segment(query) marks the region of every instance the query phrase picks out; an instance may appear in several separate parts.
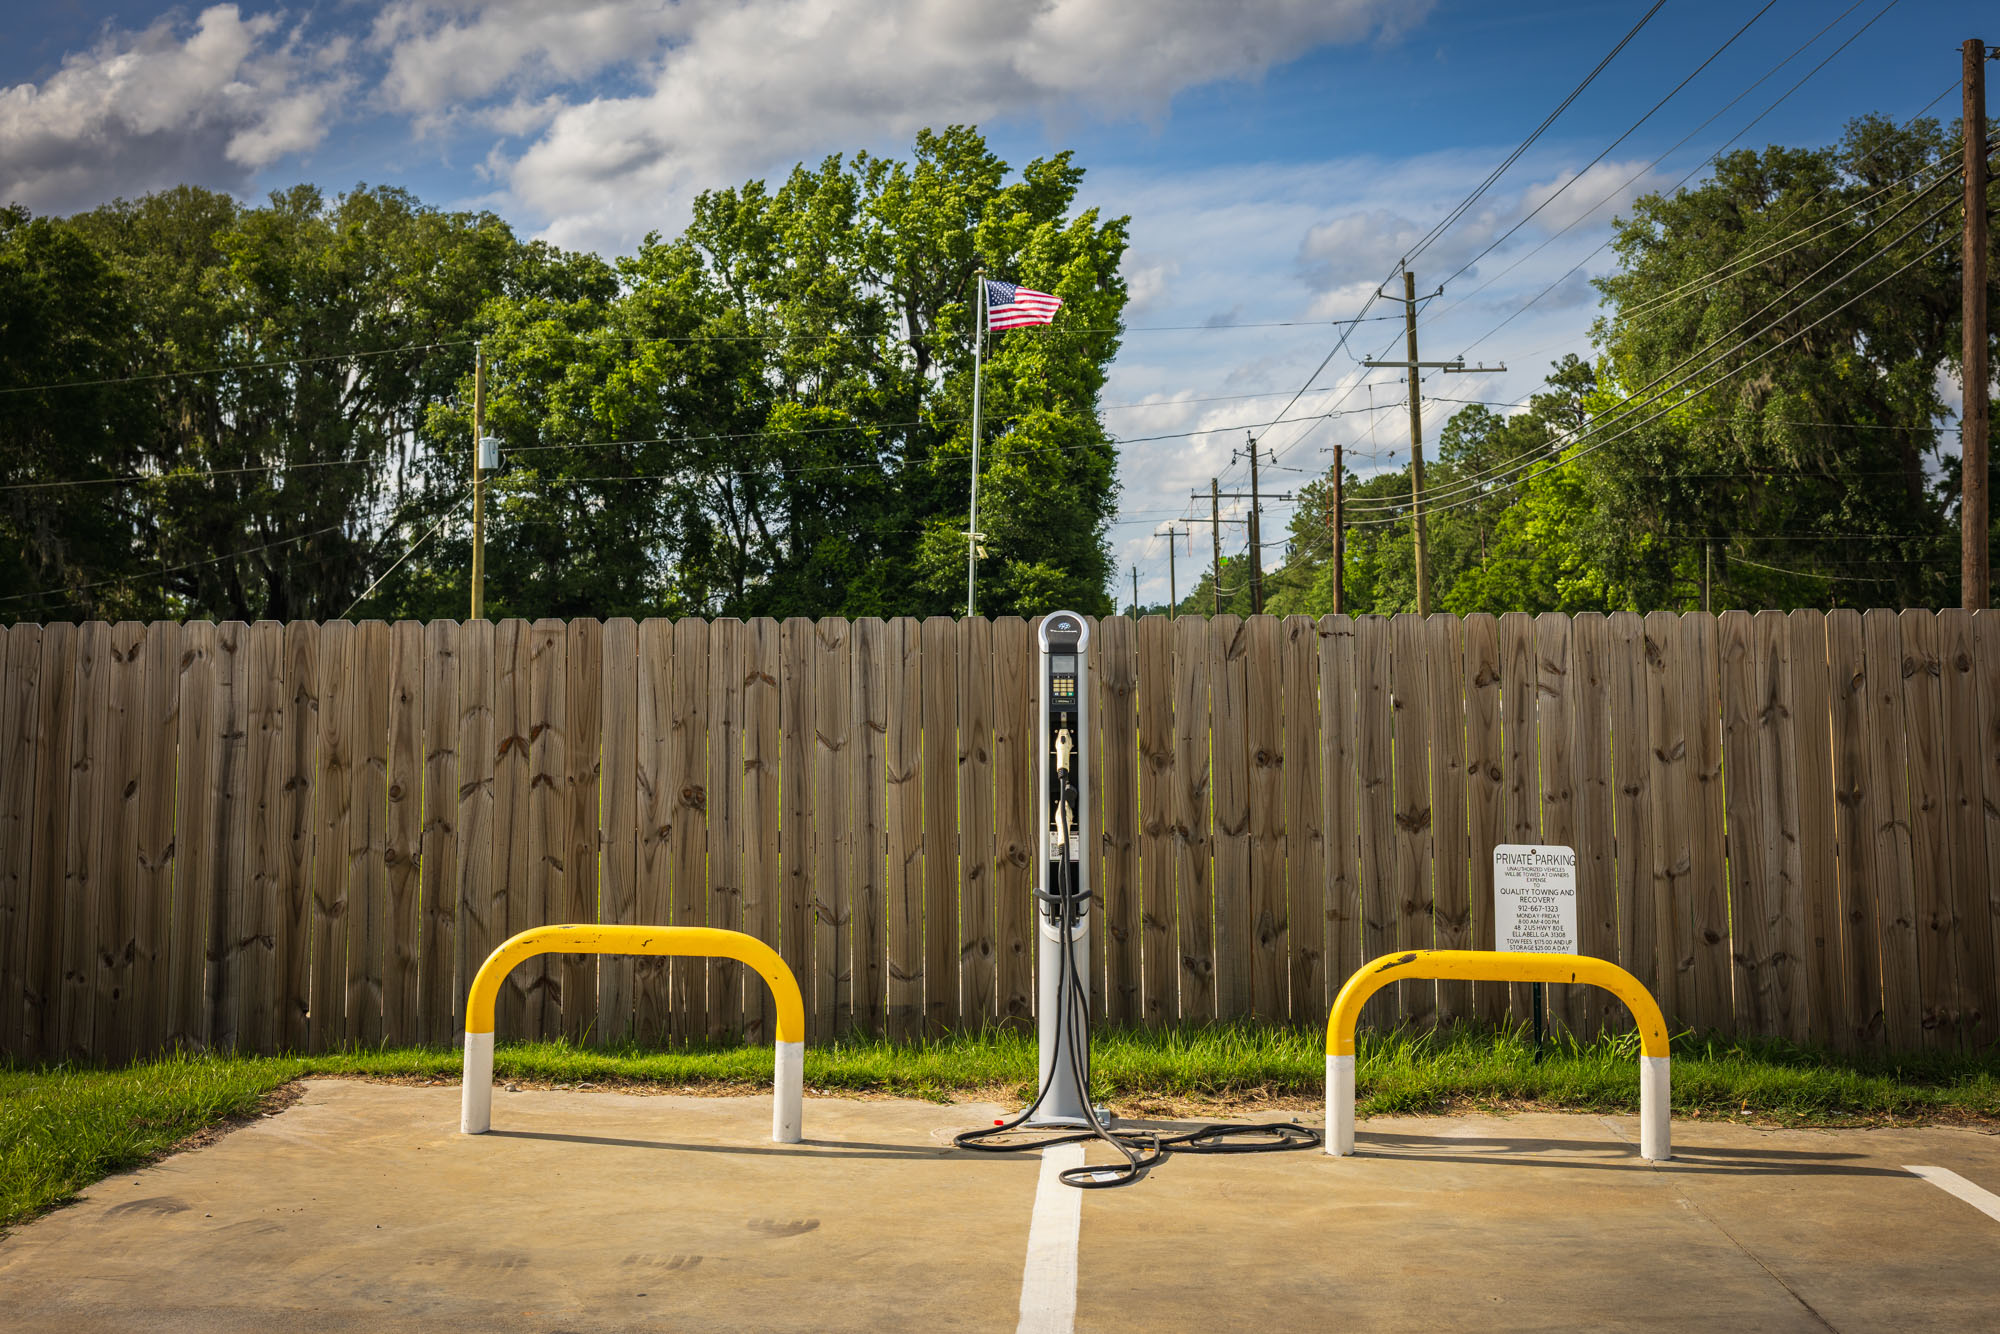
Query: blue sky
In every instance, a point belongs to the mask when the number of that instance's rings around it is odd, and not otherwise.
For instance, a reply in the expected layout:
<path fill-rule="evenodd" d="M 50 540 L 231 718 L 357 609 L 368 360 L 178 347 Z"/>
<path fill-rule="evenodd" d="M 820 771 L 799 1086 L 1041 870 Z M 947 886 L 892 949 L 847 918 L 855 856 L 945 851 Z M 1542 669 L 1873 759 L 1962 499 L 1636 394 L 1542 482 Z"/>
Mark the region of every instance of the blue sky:
<path fill-rule="evenodd" d="M 1010 161 L 1071 147 L 1088 170 L 1087 201 L 1133 217 L 1131 332 L 1103 399 L 1118 436 L 1215 431 L 1128 446 L 1115 549 L 1140 567 L 1145 598 L 1166 596 L 1164 542 L 1155 536 L 1244 442 L 1238 427 L 1266 420 L 1304 384 L 1338 335 L 1325 321 L 1353 315 L 1400 255 L 1539 123 L 1651 5 L 1400 0 L 984 0 L 405 0 L 201 6 L 29 0 L 0 49 L 0 197 L 58 213 L 188 180 L 250 196 L 295 182 L 401 184 L 435 205 L 492 207 L 527 233 L 615 254 L 652 228 L 674 229 L 694 193 L 841 150 L 899 151 L 918 126 L 975 121 Z M 1578 181 L 1571 179 L 1747 21 L 1762 3 L 1669 0 L 1601 77 L 1415 267 L 1426 292 L 1546 198 L 1546 210 L 1455 281 L 1425 315 L 1424 356 L 1505 360 L 1506 374 L 1437 377 L 1425 394 L 1511 402 L 1532 390 L 1551 358 L 1587 344 L 1608 219 L 1640 191 L 1671 187 L 1872 18 L 1872 26 L 1740 139 L 1740 145 L 1828 143 L 1850 117 L 1870 112 L 1957 116 L 1958 43 L 1977 32 L 1980 5 L 1922 0 L 1779 0 L 1685 89 Z M 1408 419 L 1400 408 L 1320 418 L 1402 399 L 1391 372 L 1368 373 L 1343 353 L 1265 440 L 1281 453 L 1274 488 L 1302 481 L 1338 440 L 1382 467 L 1402 462 Z M 1826 35 L 1676 151 L 1660 156 L 1827 24 Z M 1369 323 L 1350 351 L 1375 353 L 1397 330 Z M 1291 327 L 1167 332 L 1161 326 L 1275 322 Z M 1453 405 L 1426 407 L 1431 439 Z M 1282 531 L 1284 505 L 1272 506 L 1266 532 Z"/>

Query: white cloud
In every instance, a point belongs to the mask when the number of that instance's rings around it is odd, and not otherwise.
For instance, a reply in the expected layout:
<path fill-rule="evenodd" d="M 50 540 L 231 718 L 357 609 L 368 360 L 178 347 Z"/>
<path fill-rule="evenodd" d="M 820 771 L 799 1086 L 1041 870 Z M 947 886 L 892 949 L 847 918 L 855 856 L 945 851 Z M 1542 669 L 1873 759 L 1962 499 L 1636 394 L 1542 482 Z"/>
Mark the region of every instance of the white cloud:
<path fill-rule="evenodd" d="M 274 14 L 244 17 L 237 6 L 228 4 L 206 8 L 190 27 L 169 16 L 138 32 L 110 32 L 88 51 L 70 55 L 46 81 L 0 89 L 0 199 L 58 212 L 189 180 L 233 186 L 286 155 L 312 148 L 323 138 L 333 108 L 350 85 L 348 75 L 314 69 L 318 53 Z"/>
<path fill-rule="evenodd" d="M 1319 45 L 1359 41 L 1399 30 L 1427 14 L 1430 0 L 1172 0 L 1000 0 L 980 5 L 944 0 L 689 0 L 664 14 L 657 5 L 626 5 L 663 25 L 662 45 L 651 62 L 637 62 L 638 93 L 578 100 L 555 116 L 544 133 L 514 159 L 508 180 L 518 202 L 547 221 L 553 240 L 619 248 L 683 210 L 697 189 L 825 151 L 827 145 L 900 143 L 919 127 L 1085 108 L 1106 116 L 1157 116 L 1185 88 L 1227 79 L 1253 78 Z M 419 45 L 444 32 L 453 44 L 482 42 L 481 30 L 505 14 L 506 6 L 481 6 L 476 17 L 405 32 L 400 41 Z M 568 59 L 580 70 L 609 49 L 578 39 Z"/>

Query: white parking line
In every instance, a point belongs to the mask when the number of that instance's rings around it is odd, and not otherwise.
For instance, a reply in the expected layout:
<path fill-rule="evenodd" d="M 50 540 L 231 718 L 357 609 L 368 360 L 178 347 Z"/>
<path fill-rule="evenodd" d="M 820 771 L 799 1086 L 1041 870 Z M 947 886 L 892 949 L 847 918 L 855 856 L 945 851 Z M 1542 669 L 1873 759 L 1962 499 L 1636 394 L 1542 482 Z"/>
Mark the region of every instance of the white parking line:
<path fill-rule="evenodd" d="M 1040 1173 L 1032 1215 L 1022 1284 L 1017 1334 L 1071 1334 L 1074 1327 L 1082 1192 L 1061 1182 L 1060 1172 L 1084 1165 L 1084 1146 L 1069 1143 L 1043 1150 Z"/>
<path fill-rule="evenodd" d="M 2000 1196 L 1977 1186 L 1953 1171 L 1935 1166 L 1905 1165 L 1905 1170 L 1928 1181 L 2000 1222 Z"/>

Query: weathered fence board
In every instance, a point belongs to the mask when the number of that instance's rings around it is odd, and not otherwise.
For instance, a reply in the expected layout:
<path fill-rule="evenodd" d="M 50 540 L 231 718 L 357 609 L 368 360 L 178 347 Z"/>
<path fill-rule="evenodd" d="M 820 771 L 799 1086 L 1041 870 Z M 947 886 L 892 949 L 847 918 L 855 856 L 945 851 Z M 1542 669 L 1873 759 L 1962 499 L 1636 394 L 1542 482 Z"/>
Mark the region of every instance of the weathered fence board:
<path fill-rule="evenodd" d="M 1988 845 L 1981 787 L 1982 771 L 1987 762 L 1983 747 L 1990 744 L 1980 696 L 1976 628 L 1980 619 L 1991 615 L 1950 608 L 1937 614 L 1942 691 L 1944 767 L 1944 821 L 1954 869 L 1943 904 L 1960 939 L 1962 970 L 1958 1001 L 1961 1017 L 1956 1037 L 1962 1048 L 1979 1049 L 2000 1036 L 1991 983 L 1981 986 L 1981 979 L 1993 979 L 1996 965 L 1988 889 L 1995 850 Z"/>
<path fill-rule="evenodd" d="M 1505 795 L 1505 741 L 1502 724 L 1501 669 L 1499 621 L 1491 615 L 1479 614 L 1464 619 L 1463 671 L 1465 723 L 1466 827 L 1468 854 L 1470 933 L 1466 940 L 1468 948 L 1491 950 L 1495 943 L 1493 847 L 1501 841 Z M 1499 1023 L 1505 1018 L 1507 990 L 1504 984 L 1480 983 L 1473 987 L 1471 1012 L 1484 1022 Z M 1347 975 L 1336 971 L 1336 979 Z"/>
<path fill-rule="evenodd" d="M 456 621 L 440 620 L 425 625 L 423 650 L 422 793 L 423 808 L 419 850 L 420 945 L 418 1000 L 421 1040 L 428 1045 L 449 1045 L 464 1028 L 456 1013 L 457 986 L 469 985 L 470 977 L 458 982 L 456 967 L 458 844 L 455 827 L 460 800 L 458 755 L 460 626 Z"/>
<path fill-rule="evenodd" d="M 948 617 L 928 617 L 921 625 L 921 649 L 923 734 L 921 744 L 924 870 L 923 878 L 922 957 L 925 1034 L 936 1037 L 956 1028 L 959 1020 L 957 962 L 958 921 L 957 798 L 955 775 L 958 668 L 956 626 Z"/>
<path fill-rule="evenodd" d="M 1102 794 L 1101 823 L 1095 832 L 1102 854 L 1097 895 L 1103 906 L 1102 930 L 1105 976 L 1101 1013 L 1108 1022 L 1125 1026 L 1139 1021 L 1141 1007 L 1140 940 L 1140 876 L 1138 836 L 1138 650 L 1136 626 L 1128 617 L 1103 619 L 1096 627 L 1097 701 L 1103 745 L 1097 765 Z M 1270 966 L 1281 987 L 1284 968 L 1282 957 L 1273 949 Z M 1274 653 L 1270 668 L 1278 668 Z M 1281 867 L 1278 888 L 1282 891 Z"/>
<path fill-rule="evenodd" d="M 810 913 L 813 942 L 811 1032 L 819 1042 L 850 1029 L 853 1021 L 852 974 L 848 938 L 852 912 L 852 811 L 846 769 L 853 699 L 849 626 L 838 620 L 822 620 L 814 626 L 811 773 L 812 856 Z"/>
<path fill-rule="evenodd" d="M 742 819 L 743 754 L 743 658 L 745 626 L 736 619 L 721 619 L 710 624 L 707 739 L 708 925 L 728 930 L 742 930 L 742 868 L 738 826 Z M 732 1037 L 739 1031 L 745 974 L 735 960 L 717 959 L 708 961 L 706 1035 L 711 1041 Z M 762 986 L 754 976 L 748 980 Z"/>
<path fill-rule="evenodd" d="M 455 1040 L 469 976 L 506 935 L 551 921 L 674 922 L 741 929 L 775 943 L 805 983 L 816 1041 L 849 1030 L 900 1037 L 1033 1021 L 1038 841 L 1035 625 L 934 619 L 597 621 L 14 626 L 0 639 L 0 1044 L 13 1059 L 116 1061 L 175 1047 L 271 1051 Z M 1564 841 L 1577 849 L 1580 948 L 1621 961 L 1656 990 L 1677 1025 L 1849 1046 L 1976 1048 L 1995 1032 L 2000 890 L 2000 621 L 1985 613 L 1684 615 L 1111 619 L 1093 622 L 1094 1009 L 1106 1023 L 1160 1026 L 1222 1017 L 1317 1025 L 1335 988 L 1369 956 L 1392 949 L 1493 943 L 1492 848 L 1498 841 Z M 604 1041 L 769 1039 L 766 990 L 730 963 L 560 955 L 518 967 L 500 992 L 502 1032 Z M 1421 985 L 1377 996 L 1372 1023 L 1526 1019 L 1527 989 Z M 1557 1021 L 1585 1033 L 1630 1022 L 1619 1008 L 1583 993 L 1552 996 Z"/>
<path fill-rule="evenodd" d="M 284 784 L 288 767 L 287 693 L 284 680 L 285 627 L 276 621 L 259 621 L 249 627 L 246 717 L 249 813 L 245 862 L 245 917 L 232 925 L 230 945 L 240 958 L 241 994 L 237 1032 L 238 1046 L 247 1052 L 270 1053 L 277 1049 L 277 944 L 283 913 L 283 881 L 289 857 Z"/>
<path fill-rule="evenodd" d="M 885 794 L 887 861 L 886 964 L 887 980 L 886 1031 L 893 1040 L 908 1040 L 921 1034 L 923 1022 L 923 884 L 924 836 L 921 758 L 922 728 L 921 698 L 923 671 L 920 621 L 900 616 L 887 623 L 884 656 L 887 697 L 900 703 L 889 711 L 885 743 Z"/>
<path fill-rule="evenodd" d="M 780 770 L 781 754 L 780 625 L 774 618 L 760 617 L 745 624 L 742 664 L 743 687 L 742 824 L 739 840 L 742 893 L 742 929 L 764 941 L 778 940 L 782 881 L 779 843 L 781 810 Z M 740 994 L 744 1036 L 751 1040 L 769 1040 L 771 1011 L 766 988 L 759 979 L 746 979 Z"/>
<path fill-rule="evenodd" d="M 1138 853 L 1142 876 L 1140 945 L 1142 960 L 1142 999 L 1139 1019 L 1149 1028 L 1158 1028 L 1179 1016 L 1175 988 L 1177 961 L 1174 945 L 1173 816 L 1174 757 L 1172 692 L 1156 689 L 1140 695 L 1138 723 L 1139 775 Z M 1138 626 L 1138 679 L 1144 682 L 1173 679 L 1173 620 L 1150 616 Z"/>
<path fill-rule="evenodd" d="M 1651 991 L 1656 991 L 1659 964 L 1653 850 L 1655 837 L 1647 696 L 1645 622 L 1637 614 L 1621 611 L 1608 619 L 1609 661 L 1606 686 L 1612 739 L 1613 809 L 1615 872 L 1619 895 L 1618 961 Z M 1612 1020 L 1619 1027 L 1631 1026 L 1629 1013 Z M 1622 1007 L 1609 1005 L 1606 1014 L 1621 1015 Z"/>
<path fill-rule="evenodd" d="M 18 624 L 6 630 L 5 686 L 0 698 L 0 965 L 6 969 L 0 980 L 0 1044 L 8 1053 L 25 1058 L 40 1056 L 38 1045 L 24 1027 L 30 923 L 41 901 L 34 882 L 33 846 L 39 810 L 36 782 L 40 757 L 45 750 L 39 732 L 43 629 L 40 625 Z"/>
<path fill-rule="evenodd" d="M 564 893 L 558 921 L 574 923 L 600 922 L 600 819 L 603 706 L 603 625 L 593 620 L 576 620 L 567 625 L 565 664 L 568 720 L 564 780 Z M 574 1043 L 595 1036 L 598 1029 L 599 957 L 591 955 L 562 955 L 558 961 L 561 1034 Z"/>
<path fill-rule="evenodd" d="M 388 699 L 390 735 L 386 774 L 387 810 L 384 837 L 386 897 L 383 991 L 383 1034 L 389 1045 L 403 1045 L 419 1040 L 420 859 L 422 832 L 423 744 L 423 626 L 410 620 L 393 625 Z"/>
<path fill-rule="evenodd" d="M 850 734 L 845 779 L 850 784 L 855 828 L 853 921 L 850 941 L 854 1024 L 864 1034 L 877 1038 L 884 1034 L 886 994 L 886 877 L 885 741 L 891 704 L 886 692 L 887 627 L 881 619 L 869 617 L 856 620 L 852 633 Z"/>
<path fill-rule="evenodd" d="M 1390 618 L 1370 615 L 1354 618 L 1356 671 L 1355 708 L 1359 716 L 1356 767 L 1359 785 L 1360 911 L 1360 962 L 1373 959 L 1394 947 L 1397 934 L 1395 804 L 1391 727 L 1393 710 L 1392 627 Z M 1395 1019 L 1400 988 L 1384 988 L 1369 1003 L 1363 1017 L 1371 1026 L 1385 1027 Z"/>
<path fill-rule="evenodd" d="M 992 623 L 975 619 L 963 625 L 965 640 L 959 662 L 960 723 L 957 741 L 959 832 L 958 855 L 964 881 L 958 950 L 961 982 L 961 1013 L 966 1027 L 974 1030 L 997 1023 L 993 841 L 994 801 L 992 755 L 994 684 Z M 859 787 L 849 786 L 850 795 L 859 798 Z M 866 725 L 856 721 L 857 732 Z"/>
<path fill-rule="evenodd" d="M 1215 879 L 1211 832 L 1210 685 L 1209 622 L 1190 616 L 1179 621 L 1175 636 L 1175 778 L 1173 816 L 1181 1017 L 1197 1022 L 1217 1016 L 1216 967 L 1212 888 Z M 1032 774 L 1032 758 L 1024 764 Z"/>
<path fill-rule="evenodd" d="M 607 924 L 640 925 L 638 883 L 638 760 L 639 746 L 638 665 L 638 625 L 633 619 L 620 617 L 605 622 L 603 644 L 603 741 L 600 784 L 602 809 L 600 919 Z M 598 961 L 598 1039 L 605 1044 L 619 1044 L 631 1037 L 634 1005 L 634 956 L 604 956 Z"/>
<path fill-rule="evenodd" d="M 998 1021 L 1004 1026 L 1023 1026 L 1031 1020 L 1034 1003 L 1035 929 L 1033 900 L 1037 839 L 1034 785 L 1037 676 L 1029 623 L 1019 617 L 1001 617 L 993 626 L 994 696 L 993 780 L 995 792 L 994 877 Z M 1025 682 L 1026 690 L 999 688 L 1003 682 Z M 882 771 L 878 755 L 873 772 Z"/>
<path fill-rule="evenodd" d="M 636 780 L 635 804 L 637 808 L 636 889 L 639 922 L 646 924 L 673 923 L 673 865 L 671 837 L 676 797 L 669 785 L 669 750 L 672 740 L 674 653 L 673 623 L 649 618 L 638 626 Z M 670 1017 L 671 961 L 661 956 L 639 956 L 633 963 L 634 1031 L 638 1041 L 654 1045 L 667 1040 L 674 1030 Z"/>
<path fill-rule="evenodd" d="M 497 731 L 496 694 L 497 674 L 495 625 L 485 620 L 471 620 L 460 629 L 456 718 L 459 770 L 455 789 L 458 854 L 455 890 L 457 909 L 453 953 L 455 1030 L 464 1030 L 463 999 L 473 977 L 502 938 L 505 926 L 504 900 L 500 899 L 494 861 L 497 812 L 496 766 L 501 738 Z"/>
<path fill-rule="evenodd" d="M 1433 877 L 1429 935 L 1435 948 L 1471 949 L 1471 917 L 1465 762 L 1464 655 L 1465 625 L 1458 617 L 1434 615 L 1424 623 L 1424 650 L 1427 661 L 1427 712 Z M 1438 982 L 1437 986 L 1438 1016 L 1447 1023 L 1472 1016 L 1472 987 L 1467 982 Z"/>
<path fill-rule="evenodd" d="M 706 926 L 708 915 L 707 766 L 709 623 L 686 618 L 673 624 L 673 682 L 665 761 L 666 806 L 673 889 L 671 924 L 683 926 Z M 674 958 L 669 974 L 669 1031 L 679 1040 L 704 1038 L 708 1030 L 708 961 L 699 957 Z"/>
<path fill-rule="evenodd" d="M 1907 1050 L 1919 1046 L 1923 1033 L 1918 966 L 1913 853 L 1907 778 L 1908 740 L 1903 698 L 1901 645 L 1896 613 L 1877 608 L 1862 615 L 1862 628 L 1866 658 L 1869 786 L 1876 798 L 1870 823 L 1875 843 L 1877 942 L 1882 961 L 1882 1008 L 1885 1038 L 1892 1049 Z"/>
<path fill-rule="evenodd" d="M 1827 1045 L 1844 1036 L 1834 1020 L 1845 1012 L 1841 999 L 1842 956 L 1841 873 L 1836 838 L 1826 621 L 1823 612 L 1801 609 L 1786 617 L 1792 689 L 1799 846 L 1799 892 L 1801 904 L 1802 979 L 1807 1040 Z"/>
<path fill-rule="evenodd" d="M 112 628 L 109 645 L 110 669 L 102 844 L 103 870 L 97 889 L 92 1036 L 85 1058 L 99 1057 L 118 1064 L 133 1056 L 138 1020 L 133 982 L 138 946 L 136 928 L 138 884 L 142 873 L 140 812 L 144 777 L 144 711 L 146 706 L 147 628 L 139 622 L 122 622 Z M 268 946 L 275 936 L 267 931 L 259 939 Z"/>
<path fill-rule="evenodd" d="M 1608 678 L 1609 627 L 1601 614 L 1578 614 L 1573 625 L 1571 665 L 1571 750 L 1578 887 L 1579 952 L 1598 957 L 1616 960 L 1618 895 L 1615 874 L 1615 835 Z M 1580 1003 L 1584 1034 L 1593 1036 L 1604 1028 L 1608 1010 L 1616 1007 L 1607 993 L 1595 988 L 1573 988 Z"/>
<path fill-rule="evenodd" d="M 1319 633 L 1313 618 L 1289 615 L 1282 623 L 1285 760 L 1284 783 L 1288 932 L 1281 958 L 1289 957 L 1288 1018 L 1297 1025 L 1316 1024 L 1332 1003 L 1326 968 L 1327 882 L 1319 738 Z M 1146 696 L 1148 701 L 1165 701 L 1165 694 L 1155 691 Z M 1158 1024 L 1163 1016 L 1152 1013 L 1148 1024 Z M 1142 635 L 1156 622 L 1141 622 Z"/>
<path fill-rule="evenodd" d="M 1390 709 L 1393 783 L 1394 861 L 1390 924 L 1395 950 L 1431 949 L 1434 901 L 1432 891 L 1433 814 L 1429 751 L 1432 738 L 1429 691 L 1429 662 L 1423 616 L 1403 612 L 1391 618 L 1391 670 Z M 1427 1026 L 1436 1020 L 1436 981 L 1425 979 L 1397 983 L 1399 1014 L 1413 1025 Z"/>

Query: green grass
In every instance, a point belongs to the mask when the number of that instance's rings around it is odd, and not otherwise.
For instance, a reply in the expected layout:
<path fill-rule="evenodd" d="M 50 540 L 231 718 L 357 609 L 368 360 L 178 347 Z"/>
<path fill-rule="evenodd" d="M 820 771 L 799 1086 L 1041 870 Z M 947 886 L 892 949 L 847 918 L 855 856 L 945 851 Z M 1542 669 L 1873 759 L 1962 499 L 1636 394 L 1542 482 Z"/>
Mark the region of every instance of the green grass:
<path fill-rule="evenodd" d="M 255 1112 L 272 1092 L 302 1075 L 456 1079 L 460 1062 L 453 1052 L 400 1049 L 306 1057 L 244 1058 L 172 1057 L 120 1069 L 0 1069 L 0 1228 L 62 1202 L 107 1174 L 144 1164 L 202 1130 Z M 1852 1059 L 1771 1042 L 1730 1042 L 1683 1037 L 1675 1046 L 1672 1093 L 1677 1117 L 1744 1117 L 1796 1125 L 1864 1124 L 1889 1120 L 2000 1119 L 2000 1053 Z M 1364 1035 L 1358 1072 L 1362 1116 L 1503 1107 L 1609 1112 L 1637 1111 L 1636 1040 L 1629 1035 L 1581 1043 L 1558 1041 L 1539 1065 L 1522 1034 L 1458 1029 L 1435 1034 Z M 1276 1099 L 1315 1104 L 1323 1095 L 1323 1036 L 1318 1032 L 1220 1026 L 1163 1033 L 1100 1033 L 1093 1045 L 1093 1091 L 1115 1102 L 1162 1099 L 1192 1102 Z M 948 1100 L 957 1093 L 996 1089 L 1016 1098 L 1031 1092 L 1036 1052 L 1032 1034 L 1000 1031 L 911 1046 L 850 1039 L 807 1051 L 808 1088 Z M 496 1056 L 496 1077 L 541 1084 L 755 1087 L 769 1082 L 769 1048 L 723 1047 L 673 1051 L 585 1048 L 547 1042 L 503 1044 Z"/>

